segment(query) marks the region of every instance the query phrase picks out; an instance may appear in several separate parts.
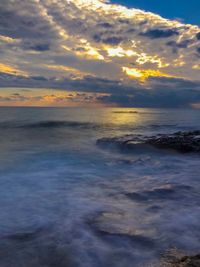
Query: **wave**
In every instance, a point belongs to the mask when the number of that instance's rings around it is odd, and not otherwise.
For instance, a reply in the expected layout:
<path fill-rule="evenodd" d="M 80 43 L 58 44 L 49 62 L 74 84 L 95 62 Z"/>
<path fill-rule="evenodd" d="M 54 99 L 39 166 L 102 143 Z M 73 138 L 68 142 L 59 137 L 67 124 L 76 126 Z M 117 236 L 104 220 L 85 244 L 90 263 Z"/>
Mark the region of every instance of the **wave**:
<path fill-rule="evenodd" d="M 176 127 L 179 125 L 177 124 L 153 124 L 148 126 L 151 128 L 154 129 L 165 128 Z"/>
<path fill-rule="evenodd" d="M 92 129 L 90 128 L 95 128 L 99 127 L 99 125 L 95 123 L 85 122 L 67 121 L 40 121 L 38 122 L 32 123 L 14 122 L 4 122 L 0 123 L 0 128 L 18 128 L 28 129 L 47 128 L 62 128 L 66 127 L 79 128 L 87 128 Z"/>
<path fill-rule="evenodd" d="M 126 123 L 122 124 L 110 123 L 94 122 L 72 121 L 50 120 L 47 120 L 43 121 L 30 122 L 22 121 L 9 121 L 1 122 L 0 125 L 0 129 L 27 129 L 48 128 L 67 128 L 88 129 L 95 130 L 106 129 L 127 131 L 131 133 L 135 133 L 135 131 L 144 131 L 153 130 L 158 131 L 161 129 L 185 130 L 189 130 L 189 127 L 185 128 L 180 126 L 177 124 L 161 124 L 139 125 L 135 125 L 130 123 L 126 124 Z"/>
<path fill-rule="evenodd" d="M 87 122 L 83 122 L 67 121 L 42 121 L 40 122 L 32 123 L 19 126 L 21 128 L 55 128 L 70 127 L 75 128 L 73 127 L 82 128 L 93 128 L 99 126 L 96 124 Z"/>

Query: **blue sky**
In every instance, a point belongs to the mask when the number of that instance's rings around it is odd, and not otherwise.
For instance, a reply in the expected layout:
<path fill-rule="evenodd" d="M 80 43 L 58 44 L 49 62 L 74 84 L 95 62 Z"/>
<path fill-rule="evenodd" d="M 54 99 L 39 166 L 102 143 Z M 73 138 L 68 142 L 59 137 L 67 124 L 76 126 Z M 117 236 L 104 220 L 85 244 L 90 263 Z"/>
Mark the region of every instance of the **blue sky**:
<path fill-rule="evenodd" d="M 145 0 L 112 0 L 113 3 L 118 3 L 131 7 L 138 8 L 142 9 L 146 11 L 150 11 L 154 13 L 156 13 L 166 18 L 172 19 L 176 18 L 175 19 L 179 18 L 183 20 L 183 22 L 188 23 L 199 25 L 200 25 L 200 1 L 198 0 Z"/>

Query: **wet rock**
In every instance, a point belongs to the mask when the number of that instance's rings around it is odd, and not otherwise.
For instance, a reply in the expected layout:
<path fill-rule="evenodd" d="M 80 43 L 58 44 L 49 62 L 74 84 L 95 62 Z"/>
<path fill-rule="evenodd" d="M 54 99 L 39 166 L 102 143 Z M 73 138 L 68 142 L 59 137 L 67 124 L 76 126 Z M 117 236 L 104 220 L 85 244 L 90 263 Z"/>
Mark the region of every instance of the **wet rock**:
<path fill-rule="evenodd" d="M 105 138 L 98 139 L 96 143 L 98 144 L 96 145 L 103 146 L 114 145 L 121 146 L 122 148 L 131 144 L 132 143 L 136 144 L 138 143 L 142 143 L 143 141 L 143 136 L 141 135 L 126 135 L 121 137 Z"/>
<path fill-rule="evenodd" d="M 161 187 L 154 188 L 150 190 L 146 190 L 138 192 L 134 192 L 126 193 L 126 196 L 132 200 L 138 202 L 142 202 L 160 200 L 174 200 L 181 199 L 187 197 L 192 189 L 192 187 L 185 185 L 178 185 L 168 184 Z"/>
<path fill-rule="evenodd" d="M 170 260 L 167 262 L 162 264 L 161 267 L 200 267 L 200 254 L 198 254 L 194 256 L 184 256 L 180 258 L 176 259 Z"/>
<path fill-rule="evenodd" d="M 37 237 L 38 232 L 25 232 L 23 233 L 18 233 L 8 236 L 7 238 L 14 241 L 28 241 L 33 239 Z"/>
<path fill-rule="evenodd" d="M 200 131 L 195 131 L 191 132 L 178 132 L 174 134 L 170 135 L 163 135 L 156 137 L 152 137 L 145 141 L 149 144 L 152 145 L 157 148 L 168 149 L 172 149 L 183 153 L 192 152 L 200 152 Z"/>
<path fill-rule="evenodd" d="M 110 145 L 114 145 L 119 147 L 123 149 L 128 149 L 132 150 L 137 148 L 138 147 L 150 146 L 158 149 L 173 150 L 183 153 L 187 153 L 191 152 L 200 153 L 200 131 L 193 131 L 191 132 L 177 132 L 173 134 L 161 134 L 154 136 L 131 135 L 127 135 L 122 137 L 106 138 L 104 138 L 97 140 L 97 145 L 107 147 Z"/>
<path fill-rule="evenodd" d="M 73 253 L 73 248 L 70 247 L 69 242 L 64 239 L 55 231 L 56 229 L 46 227 L 36 228 L 34 229 L 30 227 L 30 228 L 19 229 L 13 233 L 7 234 L 0 238 L 0 266 L 3 267 L 61 267 L 75 267 L 80 265 L 76 262 L 77 256 L 74 260 Z"/>
<path fill-rule="evenodd" d="M 162 208 L 162 207 L 157 205 L 155 205 L 148 207 L 146 210 L 149 212 L 154 212 L 152 213 L 159 212 Z"/>
<path fill-rule="evenodd" d="M 127 242 L 127 241 L 132 243 L 137 247 L 141 247 L 144 249 L 150 249 L 155 248 L 156 244 L 155 240 L 153 239 L 154 233 L 154 231 L 150 229 L 138 229 L 134 227 L 134 222 L 130 221 L 130 217 L 126 214 L 121 213 L 103 212 L 98 215 L 91 220 L 90 220 L 89 224 L 91 228 L 95 231 L 98 236 L 103 239 L 108 241 L 110 240 L 119 244 L 120 245 L 123 241 Z"/>
<path fill-rule="evenodd" d="M 190 257 L 188 256 L 183 257 L 180 261 L 180 265 L 179 263 L 180 266 L 189 267 L 199 267 L 200 265 L 200 254 L 198 255 Z"/>
<path fill-rule="evenodd" d="M 1 236 L 1 239 L 6 239 L 12 241 L 20 242 L 24 242 L 32 240 L 38 238 L 41 234 L 45 233 L 47 229 L 41 228 L 43 227 L 39 227 L 35 229 L 22 229 L 13 233 L 5 234 Z"/>
<path fill-rule="evenodd" d="M 48 225 L 34 225 L 26 227 L 21 227 L 16 229 L 12 229 L 6 233 L 6 232 L 1 235 L 0 238 L 0 239 L 19 242 L 24 242 L 33 240 L 50 233 L 51 225 L 47 224 Z"/>

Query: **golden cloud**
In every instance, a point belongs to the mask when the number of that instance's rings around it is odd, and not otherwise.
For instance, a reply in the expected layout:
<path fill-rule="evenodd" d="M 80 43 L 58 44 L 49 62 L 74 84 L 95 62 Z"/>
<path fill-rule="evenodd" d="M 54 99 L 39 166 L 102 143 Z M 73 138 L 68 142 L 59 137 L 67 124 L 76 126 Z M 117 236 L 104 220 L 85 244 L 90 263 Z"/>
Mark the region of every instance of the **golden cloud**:
<path fill-rule="evenodd" d="M 90 75 L 91 77 L 91 74 L 87 72 L 83 72 L 75 68 L 70 67 L 62 65 L 45 65 L 45 67 L 51 70 L 62 71 L 62 72 L 66 72 L 70 75 L 71 75 L 75 76 L 70 78 L 79 79 L 80 79 L 87 75 Z"/>
<path fill-rule="evenodd" d="M 146 69 L 140 69 L 134 68 L 122 67 L 123 72 L 129 77 L 132 78 L 137 79 L 141 82 L 145 82 L 149 77 L 166 77 L 171 78 L 174 76 L 161 72 L 160 70 Z"/>
<path fill-rule="evenodd" d="M 18 76 L 27 76 L 29 75 L 25 72 L 18 69 L 17 68 L 10 65 L 5 64 L 1 63 L 0 64 L 0 72 L 3 72 L 4 73 L 13 75 Z"/>
<path fill-rule="evenodd" d="M 18 40 L 7 36 L 1 35 L 0 36 L 0 41 L 7 43 L 14 43 L 18 42 Z"/>

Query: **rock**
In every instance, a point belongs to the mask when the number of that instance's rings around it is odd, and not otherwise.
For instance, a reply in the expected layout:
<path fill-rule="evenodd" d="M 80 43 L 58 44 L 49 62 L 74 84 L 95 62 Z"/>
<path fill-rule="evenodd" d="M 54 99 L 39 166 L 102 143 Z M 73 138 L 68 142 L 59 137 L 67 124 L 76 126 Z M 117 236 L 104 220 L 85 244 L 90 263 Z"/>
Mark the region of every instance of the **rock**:
<path fill-rule="evenodd" d="M 170 261 L 166 263 L 162 263 L 164 264 L 160 266 L 167 267 L 200 267 L 200 254 L 198 254 L 194 256 L 185 256 L 179 259 L 176 259 L 170 262 Z"/>
<path fill-rule="evenodd" d="M 146 140 L 145 143 L 152 145 L 157 148 L 166 149 L 172 149 L 183 153 L 192 152 L 200 152 L 200 131 L 196 131 L 192 132 L 180 132 L 170 135 L 163 135 L 156 137 L 152 137 Z"/>
<path fill-rule="evenodd" d="M 27 241 L 35 239 L 40 233 L 39 229 L 38 231 L 32 232 L 28 232 L 16 233 L 12 235 L 8 236 L 7 235 L 7 239 L 13 240 L 16 241 Z"/>
<path fill-rule="evenodd" d="M 187 153 L 191 152 L 198 153 L 200 152 L 200 131 L 194 131 L 190 132 L 177 132 L 173 134 L 161 134 L 154 136 L 131 135 L 127 135 L 120 137 L 108 138 L 104 138 L 97 140 L 97 145 L 108 147 L 109 145 L 113 146 L 113 145 L 123 149 L 126 149 L 133 150 L 139 147 L 149 146 L 153 147 L 157 149 L 174 150 L 181 153 Z"/>
<path fill-rule="evenodd" d="M 196 255 L 191 257 L 187 256 L 183 257 L 180 261 L 181 266 L 180 264 L 180 266 L 189 267 L 199 267 L 200 265 L 200 255 Z"/>
<path fill-rule="evenodd" d="M 191 193 L 193 189 L 192 187 L 185 185 L 183 185 L 167 184 L 161 187 L 158 187 L 147 190 L 136 192 L 130 192 L 125 194 L 128 198 L 134 201 L 139 202 L 151 202 L 156 200 L 157 201 L 163 201 L 168 200 L 166 201 L 173 200 L 173 201 L 180 200 L 185 198 L 189 198 Z"/>
<path fill-rule="evenodd" d="M 112 243 L 114 239 L 119 241 L 115 241 L 120 245 L 121 244 L 119 240 L 127 242 L 132 242 L 135 247 L 141 247 L 144 249 L 155 249 L 156 243 L 153 237 L 155 233 L 153 229 L 139 229 L 134 227 L 134 223 L 131 219 L 129 214 L 117 212 L 102 212 L 97 215 L 93 218 L 88 221 L 89 225 L 98 236 L 103 239 L 108 241 L 111 237 Z"/>

